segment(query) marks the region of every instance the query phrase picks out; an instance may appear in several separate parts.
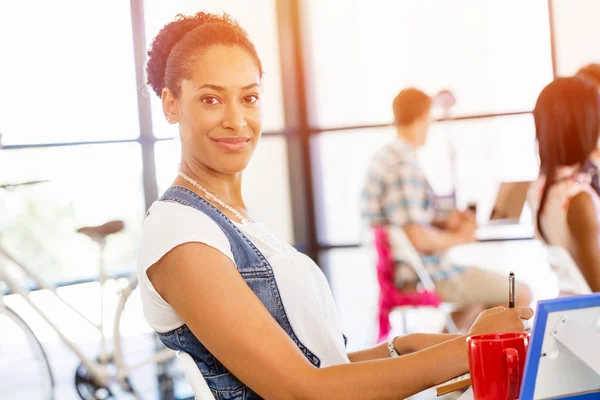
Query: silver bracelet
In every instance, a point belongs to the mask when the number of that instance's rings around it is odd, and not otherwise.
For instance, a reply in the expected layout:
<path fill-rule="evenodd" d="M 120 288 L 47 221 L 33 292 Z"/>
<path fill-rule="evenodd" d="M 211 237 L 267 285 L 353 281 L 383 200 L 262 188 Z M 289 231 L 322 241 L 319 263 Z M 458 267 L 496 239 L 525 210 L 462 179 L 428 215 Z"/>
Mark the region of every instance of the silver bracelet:
<path fill-rule="evenodd" d="M 395 347 L 394 344 L 395 337 L 393 338 L 388 339 L 387 345 L 389 354 L 390 354 L 390 357 L 394 358 L 400 356 Z"/>

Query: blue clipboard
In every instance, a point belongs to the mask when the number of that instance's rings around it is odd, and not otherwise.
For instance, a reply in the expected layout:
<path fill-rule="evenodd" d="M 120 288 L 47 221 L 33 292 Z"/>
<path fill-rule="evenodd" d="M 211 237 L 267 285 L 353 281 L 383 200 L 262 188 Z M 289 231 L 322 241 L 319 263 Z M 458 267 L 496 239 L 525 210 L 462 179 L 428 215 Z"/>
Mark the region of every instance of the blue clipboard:
<path fill-rule="evenodd" d="M 597 373 L 599 364 L 592 368 L 590 363 L 596 363 L 600 356 L 600 292 L 595 294 L 567 297 L 540 301 L 538 304 L 526 361 L 520 396 L 520 400 L 527 400 L 553 398 L 568 399 L 600 399 L 600 374 Z M 565 347 L 565 343 L 569 345 L 574 344 L 579 347 L 578 352 L 572 352 L 570 347 Z M 569 332 L 569 342 L 558 334 Z M 582 354 L 581 343 L 585 343 L 585 349 L 587 354 Z M 582 359 L 575 354 L 583 355 Z"/>

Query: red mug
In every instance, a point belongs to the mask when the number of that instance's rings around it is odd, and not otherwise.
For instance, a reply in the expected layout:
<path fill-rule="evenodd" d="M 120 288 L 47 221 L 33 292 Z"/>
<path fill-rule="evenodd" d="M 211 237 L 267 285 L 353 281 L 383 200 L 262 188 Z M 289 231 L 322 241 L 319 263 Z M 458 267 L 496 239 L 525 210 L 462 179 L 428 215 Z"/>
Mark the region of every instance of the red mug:
<path fill-rule="evenodd" d="M 499 333 L 495 334 L 476 335 L 469 337 L 467 341 L 469 365 L 472 387 L 475 400 L 511 400 L 518 399 L 520 391 L 526 356 L 530 337 L 528 333 Z"/>

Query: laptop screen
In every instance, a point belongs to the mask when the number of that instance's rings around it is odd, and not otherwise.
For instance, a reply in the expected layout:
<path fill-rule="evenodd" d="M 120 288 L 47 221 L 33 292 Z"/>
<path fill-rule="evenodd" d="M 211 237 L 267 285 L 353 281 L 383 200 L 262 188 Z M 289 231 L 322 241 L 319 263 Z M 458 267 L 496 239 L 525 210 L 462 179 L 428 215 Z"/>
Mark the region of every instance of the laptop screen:
<path fill-rule="evenodd" d="M 517 182 L 504 182 L 500 185 L 490 217 L 490 221 L 499 220 L 519 220 L 524 207 L 528 191 L 531 181 L 521 181 Z"/>

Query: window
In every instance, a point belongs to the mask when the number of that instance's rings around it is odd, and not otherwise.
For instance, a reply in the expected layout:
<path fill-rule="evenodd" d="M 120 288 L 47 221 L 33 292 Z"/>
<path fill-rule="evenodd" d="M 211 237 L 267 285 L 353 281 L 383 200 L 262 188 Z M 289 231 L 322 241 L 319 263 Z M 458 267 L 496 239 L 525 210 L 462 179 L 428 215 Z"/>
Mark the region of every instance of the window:
<path fill-rule="evenodd" d="M 0 98 L 0 127 L 4 145 L 132 139 L 139 136 L 139 131 L 130 6 L 128 1 L 111 0 L 95 4 L 73 0 L 59 0 L 50 2 L 36 1 L 1 2 L 0 12 L 0 53 L 4 56 L 0 68 L 0 76 L 3 94 Z"/>
<path fill-rule="evenodd" d="M 253 216 L 262 221 L 271 229 L 290 243 L 293 243 L 292 217 L 287 156 L 286 138 L 279 136 L 267 136 L 262 138 L 260 143 L 248 167 L 244 172 L 244 178 L 242 187 L 244 198 Z M 155 144 L 157 176 L 160 194 L 164 192 L 172 183 L 176 177 L 178 165 L 180 161 L 180 143 L 177 139 L 170 141 L 161 141 Z"/>
<path fill-rule="evenodd" d="M 248 33 L 255 46 L 263 64 L 264 74 L 262 86 L 262 97 L 264 108 L 264 131 L 269 132 L 282 130 L 284 124 L 283 117 L 280 63 L 279 59 L 278 36 L 274 0 L 260 0 L 249 2 L 245 0 L 228 0 L 216 2 L 208 0 L 174 0 L 170 1 L 154 0 L 145 0 L 146 38 L 147 45 L 149 49 L 153 39 L 162 27 L 173 19 L 176 14 L 192 15 L 197 12 L 204 11 L 219 13 L 226 12 L 236 19 Z M 176 137 L 178 133 L 175 127 L 166 122 L 160 100 L 149 88 L 146 93 L 151 96 L 153 129 L 156 137 L 165 138 Z"/>
<path fill-rule="evenodd" d="M 312 124 L 318 128 L 388 123 L 392 119 L 391 104 L 399 90 L 407 86 L 416 86 L 430 93 L 443 89 L 451 89 L 457 97 L 455 115 L 488 114 L 532 110 L 539 92 L 552 78 L 547 2 L 542 0 L 525 2 L 516 0 L 497 2 L 484 2 L 476 0 L 462 0 L 447 2 L 433 0 L 411 1 L 356 1 L 334 0 L 330 1 L 308 0 L 306 9 L 308 58 L 312 111 Z M 335 21 L 336 29 L 330 28 Z"/>
<path fill-rule="evenodd" d="M 0 206 L 2 243 L 19 258 L 52 281 L 64 281 L 97 276 L 97 246 L 86 237 L 75 232 L 77 228 L 88 225 L 98 225 L 113 219 L 123 219 L 126 225 L 125 231 L 110 237 L 106 249 L 106 260 L 108 269 L 113 272 L 133 272 L 144 211 L 140 146 L 136 143 L 75 146 L 0 151 L 0 171 L 8 171 L 2 175 L 3 181 L 20 182 L 29 180 L 48 179 L 48 183 L 6 191 L 0 191 Z"/>
<path fill-rule="evenodd" d="M 564 76 L 574 74 L 579 68 L 589 63 L 600 63 L 600 47 L 597 40 L 600 36 L 600 26 L 598 22 L 600 14 L 600 3 L 594 0 L 581 0 L 577 1 L 559 0 L 552 0 L 552 6 L 555 35 L 554 33 L 557 65 L 557 74 Z"/>
<path fill-rule="evenodd" d="M 533 121 L 530 114 L 513 116 L 441 122 L 432 125 L 426 146 L 419 151 L 422 166 L 434 191 L 444 196 L 456 190 L 457 204 L 462 207 L 475 201 L 483 214 L 490 207 L 499 181 L 535 180 L 539 168 Z M 313 137 L 315 192 L 319 242 L 331 245 L 361 242 L 363 230 L 360 219 L 359 199 L 369 161 L 375 152 L 396 137 L 394 128 L 363 129 L 325 133 Z"/>
<path fill-rule="evenodd" d="M 315 204 L 318 240 L 320 243 L 335 244 L 353 243 L 359 241 L 361 230 L 360 211 L 359 207 L 360 193 L 364 181 L 368 163 L 375 152 L 395 137 L 395 132 L 393 128 L 354 130 L 320 134 L 313 137 L 311 145 L 315 156 L 313 160 Z"/>
<path fill-rule="evenodd" d="M 493 198 L 499 182 L 508 181 L 535 180 L 539 171 L 539 165 L 533 118 L 531 114 L 495 117 L 467 120 L 452 121 L 433 124 L 427 144 L 420 154 L 423 167 L 434 190 L 441 194 L 447 194 L 454 185 L 458 206 L 463 207 L 470 203 L 477 203 L 478 209 L 483 211 L 492 206 Z M 455 162 L 452 166 L 452 151 Z M 455 184 L 448 185 L 447 181 Z"/>
<path fill-rule="evenodd" d="M 371 247 L 348 249 L 335 249 L 322 252 L 320 257 L 321 267 L 325 269 L 334 296 L 341 325 L 342 331 L 348 338 L 347 351 L 350 352 L 364 349 L 376 345 L 375 340 L 378 334 L 377 317 L 379 289 L 376 272 L 376 253 Z"/>

